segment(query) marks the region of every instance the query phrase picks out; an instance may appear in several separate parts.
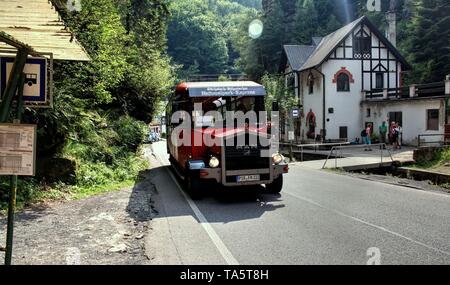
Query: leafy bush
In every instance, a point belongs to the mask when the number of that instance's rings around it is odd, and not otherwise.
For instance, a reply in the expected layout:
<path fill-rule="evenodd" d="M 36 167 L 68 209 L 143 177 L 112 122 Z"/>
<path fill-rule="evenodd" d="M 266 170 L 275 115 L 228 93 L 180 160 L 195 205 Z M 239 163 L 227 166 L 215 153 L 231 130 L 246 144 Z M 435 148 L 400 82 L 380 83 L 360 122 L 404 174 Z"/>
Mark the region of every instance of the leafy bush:
<path fill-rule="evenodd" d="M 137 121 L 128 116 L 121 116 L 118 120 L 114 122 L 112 126 L 118 135 L 118 142 L 120 146 L 128 147 L 129 149 L 136 150 L 138 146 L 142 143 L 145 138 L 147 131 L 147 126 L 142 122 Z"/>
<path fill-rule="evenodd" d="M 19 209 L 32 203 L 43 201 L 49 199 L 53 200 L 67 198 L 70 188 L 62 183 L 56 183 L 52 185 L 48 185 L 45 181 L 40 181 L 34 178 L 18 178 L 17 194 L 17 198 L 16 203 L 18 209 Z M 10 178 L 5 176 L 0 176 L 0 211 L 6 210 L 8 205 L 10 190 Z"/>
<path fill-rule="evenodd" d="M 137 157 L 136 152 L 145 137 L 146 125 L 142 121 L 151 121 L 155 106 L 170 90 L 173 84 L 173 72 L 166 51 L 166 23 L 168 15 L 166 0 L 83 0 L 83 10 L 76 12 L 60 11 L 67 26 L 73 31 L 92 59 L 90 62 L 55 62 L 54 71 L 54 108 L 46 110 L 26 110 L 24 122 L 38 124 L 38 160 L 45 158 L 63 158 L 76 161 L 76 186 L 67 186 L 60 182 L 49 185 L 43 178 L 29 179 L 20 179 L 18 198 L 19 204 L 50 198 L 56 198 L 79 193 L 95 193 L 99 189 L 103 190 L 114 188 L 122 183 L 133 181 L 139 172 L 147 167 L 146 161 Z M 2 177 L 0 181 L 0 207 L 4 208 L 7 199 L 9 186 L 8 178 Z"/>
<path fill-rule="evenodd" d="M 450 163 L 450 149 L 446 149 L 439 151 L 435 152 L 432 159 L 430 160 L 425 160 L 423 159 L 419 161 L 417 161 L 417 166 L 421 168 L 434 168 L 442 166 L 448 163 Z"/>

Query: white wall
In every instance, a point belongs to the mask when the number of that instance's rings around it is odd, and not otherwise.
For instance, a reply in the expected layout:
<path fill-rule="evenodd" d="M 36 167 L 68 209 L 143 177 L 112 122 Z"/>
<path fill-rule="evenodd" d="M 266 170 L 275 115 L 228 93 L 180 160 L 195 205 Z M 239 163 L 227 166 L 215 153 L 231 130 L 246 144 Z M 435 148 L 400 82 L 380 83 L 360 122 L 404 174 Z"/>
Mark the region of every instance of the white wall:
<path fill-rule="evenodd" d="M 362 84 L 361 67 L 361 62 L 353 60 L 331 60 L 323 64 L 323 72 L 326 77 L 326 119 L 327 139 L 339 139 L 339 131 L 340 127 L 348 127 L 348 139 L 351 141 L 358 137 L 359 139 L 363 124 L 361 121 L 361 88 Z M 343 66 L 353 75 L 354 83 L 350 83 L 350 92 L 337 92 L 337 84 L 333 82 L 335 74 L 340 71 Z M 334 108 L 334 114 L 329 114 L 328 109 L 330 108 Z"/>
<path fill-rule="evenodd" d="M 371 102 L 367 102 L 363 104 L 363 109 L 364 113 L 367 108 L 371 108 L 372 117 L 364 118 L 365 122 L 374 122 L 374 129 L 378 135 L 378 129 L 384 120 L 388 122 L 390 112 L 403 112 L 403 143 L 415 146 L 417 145 L 418 135 L 425 134 L 440 134 L 444 133 L 445 114 L 444 107 L 444 103 L 443 99 L 436 99 L 432 100 L 419 100 L 393 101 L 379 103 Z M 439 131 L 427 131 L 427 109 L 440 109 L 439 127 Z M 441 137 L 428 137 L 423 139 L 426 141 L 438 141 L 442 139 Z"/>
<path fill-rule="evenodd" d="M 308 129 L 306 118 L 311 109 L 315 113 L 316 117 L 316 135 L 319 135 L 321 130 L 323 127 L 322 123 L 323 105 L 322 76 L 317 71 L 311 71 L 315 78 L 314 90 L 314 94 L 309 94 L 309 90 L 308 81 L 309 71 L 301 73 L 300 77 L 301 91 L 300 95 L 303 106 L 303 110 L 301 128 L 301 140 L 307 140 L 306 136 Z"/>

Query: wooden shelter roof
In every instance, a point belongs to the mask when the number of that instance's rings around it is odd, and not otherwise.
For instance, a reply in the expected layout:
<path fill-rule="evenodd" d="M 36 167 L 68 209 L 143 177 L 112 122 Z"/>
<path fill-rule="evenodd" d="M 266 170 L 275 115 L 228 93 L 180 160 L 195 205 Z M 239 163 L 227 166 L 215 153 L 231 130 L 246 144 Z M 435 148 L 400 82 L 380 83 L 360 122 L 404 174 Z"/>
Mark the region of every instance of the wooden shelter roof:
<path fill-rule="evenodd" d="M 90 57 L 79 42 L 76 39 L 73 33 L 66 27 L 53 3 L 47 0 L 0 0 L 0 30 L 3 39 L 0 43 L 0 49 L 17 48 L 9 42 L 5 42 L 4 37 L 8 36 L 16 42 L 24 43 L 38 53 L 53 53 L 53 58 L 57 60 L 90 61 Z"/>

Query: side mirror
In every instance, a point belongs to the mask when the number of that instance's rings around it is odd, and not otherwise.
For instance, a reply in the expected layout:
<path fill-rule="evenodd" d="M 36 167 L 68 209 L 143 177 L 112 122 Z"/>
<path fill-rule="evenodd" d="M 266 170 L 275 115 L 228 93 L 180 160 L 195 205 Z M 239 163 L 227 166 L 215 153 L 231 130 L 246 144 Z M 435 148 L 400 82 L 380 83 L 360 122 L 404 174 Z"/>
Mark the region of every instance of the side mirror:
<path fill-rule="evenodd" d="M 272 102 L 272 111 L 278 112 L 279 110 L 279 105 L 277 101 L 273 101 L 275 102 Z"/>

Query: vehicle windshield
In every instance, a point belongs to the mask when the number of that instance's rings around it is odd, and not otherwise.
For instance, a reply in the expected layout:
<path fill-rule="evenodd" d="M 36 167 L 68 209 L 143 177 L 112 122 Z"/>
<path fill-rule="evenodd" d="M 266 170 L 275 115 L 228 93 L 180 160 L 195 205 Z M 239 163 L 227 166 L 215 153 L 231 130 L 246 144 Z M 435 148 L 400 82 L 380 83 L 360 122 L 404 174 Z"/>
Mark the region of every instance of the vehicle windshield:
<path fill-rule="evenodd" d="M 259 112 L 260 112 L 265 110 L 264 97 L 259 96 L 257 97 L 229 97 L 213 98 L 205 102 L 204 100 L 195 100 L 194 104 L 202 104 L 202 112 L 194 111 L 192 116 L 195 127 L 219 127 L 220 122 L 217 122 L 217 118 L 213 115 L 215 110 L 222 115 L 224 125 L 226 124 L 227 112 L 235 113 L 241 112 L 245 115 L 249 115 L 249 111 L 254 113 L 258 121 L 253 124 L 257 124 L 259 120 Z"/>

